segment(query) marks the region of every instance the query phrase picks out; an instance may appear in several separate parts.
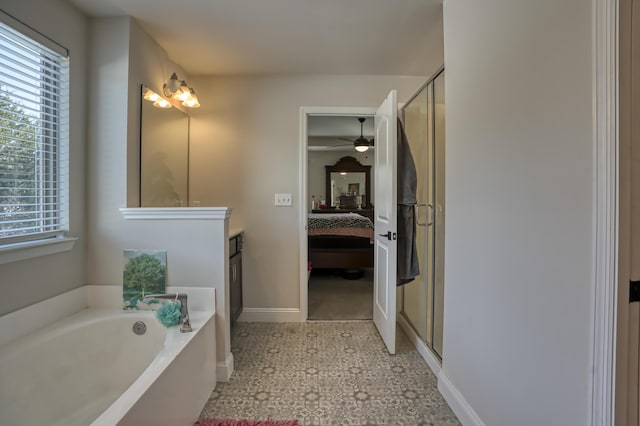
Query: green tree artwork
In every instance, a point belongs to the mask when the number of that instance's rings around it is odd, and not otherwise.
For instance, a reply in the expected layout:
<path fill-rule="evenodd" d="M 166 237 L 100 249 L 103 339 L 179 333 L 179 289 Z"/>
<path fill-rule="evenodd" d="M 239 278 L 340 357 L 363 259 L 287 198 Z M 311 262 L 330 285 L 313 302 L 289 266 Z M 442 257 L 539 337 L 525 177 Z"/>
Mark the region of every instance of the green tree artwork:
<path fill-rule="evenodd" d="M 139 250 L 124 250 L 125 264 L 123 275 L 123 289 L 124 309 L 138 309 L 138 302 L 143 299 L 145 295 L 158 294 L 165 293 L 166 283 L 166 251 L 162 250 L 147 251 Z"/>

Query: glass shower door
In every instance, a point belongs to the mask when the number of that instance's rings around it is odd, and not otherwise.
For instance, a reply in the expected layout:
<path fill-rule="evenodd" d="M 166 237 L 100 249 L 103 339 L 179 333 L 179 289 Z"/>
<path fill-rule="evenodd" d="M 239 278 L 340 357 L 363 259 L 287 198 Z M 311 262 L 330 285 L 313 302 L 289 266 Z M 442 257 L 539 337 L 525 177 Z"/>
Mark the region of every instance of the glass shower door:
<path fill-rule="evenodd" d="M 444 73 L 440 72 L 437 76 L 426 84 L 403 108 L 405 131 L 417 170 L 416 241 L 420 266 L 420 275 L 412 282 L 403 286 L 403 298 L 402 313 L 420 337 L 435 354 L 441 358 L 442 350 L 442 334 L 444 279 L 443 269 L 444 263 Z"/>

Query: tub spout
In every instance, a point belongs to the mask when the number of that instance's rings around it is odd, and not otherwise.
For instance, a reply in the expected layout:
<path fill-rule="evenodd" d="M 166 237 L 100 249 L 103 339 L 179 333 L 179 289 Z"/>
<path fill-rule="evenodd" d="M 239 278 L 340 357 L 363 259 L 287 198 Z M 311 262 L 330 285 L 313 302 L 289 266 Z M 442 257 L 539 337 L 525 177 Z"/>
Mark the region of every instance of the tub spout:
<path fill-rule="evenodd" d="M 148 295 L 144 297 L 142 301 L 146 303 L 151 300 L 158 299 L 178 299 L 181 303 L 181 311 L 179 320 L 180 324 L 180 331 L 184 333 L 185 332 L 191 332 L 192 328 L 190 324 L 189 317 L 187 301 L 187 293 L 170 293 L 168 294 L 160 294 Z"/>

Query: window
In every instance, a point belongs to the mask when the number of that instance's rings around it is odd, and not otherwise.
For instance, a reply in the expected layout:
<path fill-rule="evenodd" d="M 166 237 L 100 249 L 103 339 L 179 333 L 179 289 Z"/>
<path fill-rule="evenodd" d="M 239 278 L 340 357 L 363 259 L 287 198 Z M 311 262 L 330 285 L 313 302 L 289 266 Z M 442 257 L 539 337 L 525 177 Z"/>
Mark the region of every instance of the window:
<path fill-rule="evenodd" d="M 0 12 L 0 247 L 9 244 L 63 236 L 68 229 L 68 73 L 68 56 L 67 51 L 38 33 Z"/>

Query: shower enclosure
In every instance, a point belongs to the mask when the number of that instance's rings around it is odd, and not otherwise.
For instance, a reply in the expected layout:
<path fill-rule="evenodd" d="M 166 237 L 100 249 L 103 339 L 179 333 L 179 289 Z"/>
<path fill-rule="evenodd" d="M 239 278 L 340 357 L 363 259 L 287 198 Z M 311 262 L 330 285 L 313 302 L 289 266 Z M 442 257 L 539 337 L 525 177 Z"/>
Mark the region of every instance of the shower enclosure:
<path fill-rule="evenodd" d="M 402 287 L 402 307 L 401 312 L 419 336 L 438 358 L 442 360 L 444 283 L 444 235 L 445 201 L 444 197 L 445 131 L 444 70 L 440 69 L 402 109 L 404 120 L 404 127 L 417 170 L 417 180 L 416 238 L 420 267 L 420 275 L 412 282 Z"/>

